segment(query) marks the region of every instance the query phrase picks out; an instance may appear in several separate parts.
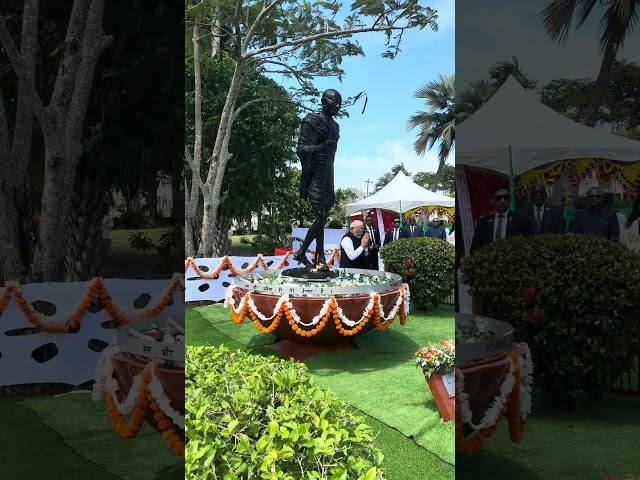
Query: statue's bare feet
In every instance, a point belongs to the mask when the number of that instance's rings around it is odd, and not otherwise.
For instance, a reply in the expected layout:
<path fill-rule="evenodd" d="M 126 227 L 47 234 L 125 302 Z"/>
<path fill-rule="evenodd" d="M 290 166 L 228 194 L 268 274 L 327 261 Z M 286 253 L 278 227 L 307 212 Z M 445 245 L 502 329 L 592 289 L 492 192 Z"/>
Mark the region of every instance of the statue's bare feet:
<path fill-rule="evenodd" d="M 305 254 L 298 251 L 293 256 L 294 260 L 295 260 L 303 264 L 306 268 L 310 269 L 313 268 L 313 264 L 309 261 Z"/>

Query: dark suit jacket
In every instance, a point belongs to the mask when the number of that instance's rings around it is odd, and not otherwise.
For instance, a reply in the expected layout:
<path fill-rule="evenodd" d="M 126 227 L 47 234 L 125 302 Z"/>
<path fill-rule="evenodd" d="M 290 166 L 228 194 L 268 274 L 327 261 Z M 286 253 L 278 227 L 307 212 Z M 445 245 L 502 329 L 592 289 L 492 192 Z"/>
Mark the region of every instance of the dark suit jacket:
<path fill-rule="evenodd" d="M 386 232 L 384 240 L 384 245 L 393 241 L 393 228 Z M 405 234 L 403 229 L 400 229 L 399 234 L 399 239 L 403 238 L 407 238 Z"/>
<path fill-rule="evenodd" d="M 413 235 L 411 235 L 411 226 L 408 224 L 402 227 L 401 234 L 405 234 L 403 235 L 405 236 L 400 238 L 415 238 L 424 236 L 423 227 L 421 226 L 415 225 L 415 227 Z"/>
<path fill-rule="evenodd" d="M 479 219 L 476 226 L 472 244 L 470 248 L 470 254 L 477 249 L 493 243 L 494 237 L 494 229 L 495 225 L 494 221 L 495 213 L 490 214 Z M 506 212 L 507 218 L 506 237 L 509 237 L 522 234 L 522 223 L 519 219 L 518 215 L 514 212 L 510 210 Z"/>
<path fill-rule="evenodd" d="M 369 269 L 378 270 L 379 264 L 378 250 L 382 246 L 379 229 L 377 227 L 373 227 L 373 239 L 370 235 L 369 240 L 369 246 L 375 244 L 378 248 L 373 250 L 369 250 L 369 253 L 367 257 Z M 365 233 L 369 232 L 369 231 L 365 224 Z"/>
<path fill-rule="evenodd" d="M 563 212 L 561 208 L 557 206 L 545 204 L 541 226 L 538 232 L 535 214 L 534 205 L 530 203 L 523 206 L 518 212 L 519 219 L 522 223 L 521 232 L 526 235 L 533 234 L 562 233 L 566 232 L 566 224 Z"/>

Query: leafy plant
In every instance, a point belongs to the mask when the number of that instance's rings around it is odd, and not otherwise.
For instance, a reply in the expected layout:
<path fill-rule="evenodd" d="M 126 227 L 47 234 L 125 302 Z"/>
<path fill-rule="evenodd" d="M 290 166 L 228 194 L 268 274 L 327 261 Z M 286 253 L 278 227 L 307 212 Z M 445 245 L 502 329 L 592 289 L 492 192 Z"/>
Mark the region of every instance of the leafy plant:
<path fill-rule="evenodd" d="M 401 275 L 404 281 L 409 284 L 411 295 L 411 300 L 417 309 L 425 311 L 438 304 L 453 292 L 454 286 L 454 270 L 455 251 L 453 245 L 439 239 L 420 237 L 421 238 L 400 239 L 384 246 L 380 250 L 380 254 L 388 271 Z"/>
<path fill-rule="evenodd" d="M 146 232 L 129 232 L 129 245 L 135 250 L 146 252 L 156 251 L 161 267 L 161 271 L 168 274 L 178 271 L 184 260 L 184 235 L 182 227 L 173 226 L 161 235 L 157 244 L 150 238 Z"/>
<path fill-rule="evenodd" d="M 146 215 L 142 212 L 137 210 L 128 210 L 123 213 L 120 217 L 119 224 L 122 228 L 129 229 L 147 229 L 152 228 L 154 223 L 152 217 Z"/>
<path fill-rule="evenodd" d="M 342 229 L 343 227 L 343 222 L 340 220 L 336 218 L 337 219 L 333 219 L 328 223 L 328 227 L 326 228 L 333 229 Z"/>
<path fill-rule="evenodd" d="M 344 403 L 323 387 L 318 386 L 304 373 L 306 368 L 303 364 L 255 355 L 240 351 L 232 352 L 223 347 L 191 347 L 186 350 L 185 375 L 185 423 L 186 429 L 185 478 L 201 480 L 221 478 L 230 479 L 252 478 L 257 479 L 346 479 L 372 480 L 384 478 L 380 467 L 384 455 L 374 447 L 371 428 Z"/>
<path fill-rule="evenodd" d="M 541 384 L 547 401 L 556 405 L 572 405 L 586 395 L 595 397 L 622 372 L 631 368 L 634 355 L 638 350 L 638 321 L 640 298 L 640 256 L 623 245 L 594 236 L 569 234 L 509 238 L 479 250 L 464 260 L 462 265 L 463 281 L 469 285 L 482 315 L 509 322 L 515 329 L 517 338 L 529 344 L 536 366 L 536 383 Z"/>

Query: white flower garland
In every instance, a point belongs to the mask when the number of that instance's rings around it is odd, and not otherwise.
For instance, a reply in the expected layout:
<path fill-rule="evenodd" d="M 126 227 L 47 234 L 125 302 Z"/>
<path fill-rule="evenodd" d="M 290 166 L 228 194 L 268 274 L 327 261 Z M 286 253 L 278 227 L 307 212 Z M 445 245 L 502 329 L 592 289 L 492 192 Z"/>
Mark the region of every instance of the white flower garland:
<path fill-rule="evenodd" d="M 92 394 L 92 400 L 97 401 L 101 400 L 105 395 L 111 395 L 113 401 L 119 412 L 123 415 L 127 415 L 132 412 L 140 396 L 143 392 L 143 376 L 146 371 L 149 371 L 151 375 L 151 380 L 148 385 L 149 390 L 159 407 L 172 422 L 180 428 L 184 430 L 185 417 L 171 407 L 170 400 L 165 393 L 161 383 L 157 378 L 155 371 L 156 366 L 155 362 L 149 362 L 142 371 L 134 377 L 131 388 L 124 402 L 120 403 L 117 399 L 115 395 L 119 388 L 117 380 L 113 378 L 113 370 L 112 357 L 120 352 L 120 348 L 116 345 L 112 344 L 105 349 L 99 360 L 97 365 L 95 381 Z"/>
<path fill-rule="evenodd" d="M 511 392 L 515 384 L 515 380 L 513 374 L 515 367 L 515 362 L 509 357 L 507 357 L 509 361 L 509 368 L 504 380 L 500 387 L 499 392 L 485 413 L 481 421 L 477 425 L 472 422 L 473 415 L 468 403 L 468 395 L 464 391 L 464 375 L 462 370 L 458 370 L 458 381 L 456 386 L 460 405 L 460 412 L 462 422 L 469 425 L 474 430 L 479 430 L 491 427 L 496 424 L 501 411 L 505 404 L 508 396 Z"/>
<path fill-rule="evenodd" d="M 271 316 L 267 317 L 258 310 L 251 296 L 250 292 L 241 298 L 240 303 L 236 308 L 236 301 L 233 294 L 234 287 L 230 284 L 225 293 L 224 308 L 232 308 L 237 316 L 244 310 L 246 301 L 251 310 L 261 321 L 265 322 L 272 321 L 281 308 L 284 302 L 287 306 L 292 318 L 297 324 L 307 327 L 317 325 L 326 314 L 332 301 L 335 301 L 334 297 L 327 299 L 324 303 L 319 313 L 308 323 L 303 322 L 297 313 L 291 302 L 290 297 L 286 294 L 282 295 L 275 306 Z M 384 313 L 382 303 L 379 301 L 379 312 L 381 320 L 387 321 L 396 317 L 398 310 L 404 301 L 405 306 L 404 309 L 406 315 L 409 311 L 409 288 L 406 283 L 400 289 L 400 294 L 396 300 L 395 304 L 387 316 Z M 363 322 L 369 315 L 375 305 L 375 298 L 377 293 L 371 291 L 369 301 L 363 312 L 362 316 L 358 321 L 353 321 L 345 316 L 342 309 L 336 301 L 337 311 L 340 321 L 346 325 L 353 328 Z"/>
<path fill-rule="evenodd" d="M 527 416 L 531 413 L 532 401 L 531 395 L 533 379 L 532 376 L 534 368 L 530 350 L 528 345 L 524 344 L 525 352 L 524 357 L 521 357 L 520 374 L 520 387 L 521 391 L 520 396 L 520 407 L 522 420 L 526 420 Z"/>

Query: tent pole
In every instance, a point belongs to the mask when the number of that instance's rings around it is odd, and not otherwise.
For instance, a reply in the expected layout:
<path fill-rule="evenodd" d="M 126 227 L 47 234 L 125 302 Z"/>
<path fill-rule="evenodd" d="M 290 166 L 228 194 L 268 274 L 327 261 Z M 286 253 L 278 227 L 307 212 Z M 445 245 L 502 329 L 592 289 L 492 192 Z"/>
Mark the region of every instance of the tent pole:
<path fill-rule="evenodd" d="M 399 207 L 400 213 L 399 211 L 400 223 L 400 228 L 404 227 L 403 226 L 402 210 L 401 201 L 399 201 Z"/>
<path fill-rule="evenodd" d="M 511 203 L 510 206 L 511 210 L 515 211 L 516 207 L 515 188 L 515 182 L 513 166 L 512 153 L 512 147 L 513 146 L 509 145 L 509 165 L 510 169 L 509 182 L 509 187 L 511 199 Z"/>

